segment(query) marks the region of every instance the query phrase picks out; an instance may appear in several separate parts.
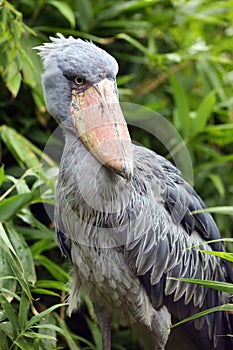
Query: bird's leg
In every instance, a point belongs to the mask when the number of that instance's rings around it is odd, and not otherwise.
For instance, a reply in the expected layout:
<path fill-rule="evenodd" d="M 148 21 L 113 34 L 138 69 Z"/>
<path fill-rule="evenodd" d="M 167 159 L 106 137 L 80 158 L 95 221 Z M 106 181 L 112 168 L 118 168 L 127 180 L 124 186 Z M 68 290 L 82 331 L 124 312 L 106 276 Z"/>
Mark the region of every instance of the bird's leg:
<path fill-rule="evenodd" d="M 95 304 L 94 303 L 94 308 L 97 319 L 102 333 L 102 349 L 105 350 L 111 350 L 111 318 L 108 316 L 106 314 L 103 309 Z"/>

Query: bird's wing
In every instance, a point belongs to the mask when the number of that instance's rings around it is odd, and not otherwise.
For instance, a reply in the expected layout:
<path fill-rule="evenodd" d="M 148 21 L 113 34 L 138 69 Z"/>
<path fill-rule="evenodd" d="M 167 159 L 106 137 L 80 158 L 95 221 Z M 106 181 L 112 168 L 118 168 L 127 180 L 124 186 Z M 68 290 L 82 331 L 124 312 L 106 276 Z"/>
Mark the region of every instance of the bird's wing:
<path fill-rule="evenodd" d="M 125 245 L 125 255 L 130 266 L 140 278 L 155 308 L 159 309 L 162 305 L 166 305 L 171 313 L 179 319 L 182 319 L 198 312 L 218 305 L 227 302 L 227 297 L 222 293 L 193 284 L 168 279 L 172 277 L 182 277 L 196 279 L 225 281 L 232 280 L 232 275 L 230 265 L 217 257 L 197 251 L 200 248 L 206 250 L 224 250 L 222 243 L 207 244 L 206 241 L 220 238 L 220 234 L 212 217 L 209 213 L 203 213 L 192 214 L 192 211 L 205 208 L 205 204 L 189 184 L 182 179 L 178 171 L 170 162 L 150 151 L 138 147 L 135 152 L 135 172 L 134 183 L 136 199 L 132 200 L 134 207 L 131 211 L 137 211 L 137 215 L 128 214 L 131 219 L 131 228 L 127 233 L 127 241 Z M 204 318 L 197 319 L 194 326 L 198 329 L 203 328 L 204 322 L 210 339 L 214 339 L 215 335 L 224 332 L 222 318 L 224 314 L 214 313 Z M 220 329 L 214 329 L 213 324 Z"/>

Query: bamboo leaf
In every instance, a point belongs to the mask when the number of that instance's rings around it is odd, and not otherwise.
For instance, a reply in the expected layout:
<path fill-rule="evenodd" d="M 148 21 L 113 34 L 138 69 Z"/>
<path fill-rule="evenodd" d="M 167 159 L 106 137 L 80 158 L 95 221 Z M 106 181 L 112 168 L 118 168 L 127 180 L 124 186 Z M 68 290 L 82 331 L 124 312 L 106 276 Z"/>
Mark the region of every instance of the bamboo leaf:
<path fill-rule="evenodd" d="M 37 323 L 41 321 L 41 320 L 52 312 L 56 309 L 64 306 L 68 304 L 60 303 L 62 304 L 58 304 L 54 305 L 51 307 L 34 316 L 27 322 L 26 327 L 28 329 L 29 329 Z"/>
<path fill-rule="evenodd" d="M 38 288 L 46 288 L 53 289 L 62 290 L 68 293 L 70 290 L 63 282 L 52 280 L 38 280 L 36 283 L 35 287 Z"/>
<path fill-rule="evenodd" d="M 5 230 L 1 223 L 0 224 L 0 242 L 3 249 L 5 250 L 7 258 L 8 258 L 8 262 L 12 272 L 17 279 L 25 293 L 26 293 L 29 299 L 31 299 L 31 294 L 29 286 L 24 276 L 24 270 L 20 260 L 18 256 L 15 251 L 15 250 L 8 237 Z M 8 224 L 5 224 L 7 228 L 8 228 Z"/>
<path fill-rule="evenodd" d="M 188 137 L 190 132 L 190 125 L 191 123 L 189 115 L 190 110 L 189 108 L 189 104 L 186 92 L 181 84 L 176 78 L 174 75 L 170 74 L 170 77 L 169 77 L 171 85 L 173 89 L 173 94 L 175 102 L 176 110 L 176 117 L 177 115 L 176 122 L 176 126 L 180 131 L 182 133 L 183 137 Z"/>
<path fill-rule="evenodd" d="M 224 252 L 214 251 L 198 250 L 201 252 L 211 255 L 216 256 L 220 258 L 222 258 L 229 261 L 233 263 L 233 253 Z"/>
<path fill-rule="evenodd" d="M 4 125 L 0 127 L 0 134 L 2 139 L 12 154 L 20 165 L 26 164 L 25 165 L 29 168 L 40 167 L 40 162 L 36 156 L 34 151 L 36 147 L 29 141 L 23 136 L 18 133 L 13 129 L 5 125 Z M 39 150 L 40 155 L 42 152 Z"/>
<path fill-rule="evenodd" d="M 23 292 L 22 291 L 21 297 L 19 309 L 18 320 L 19 325 L 21 329 L 24 329 L 28 319 L 28 313 L 30 306 L 30 302 L 25 293 Z"/>
<path fill-rule="evenodd" d="M 4 311 L 12 326 L 12 331 L 15 337 L 19 330 L 19 326 L 18 321 L 15 310 L 14 309 L 12 305 L 8 302 L 6 298 L 1 295 L 0 296 L 1 305 Z"/>
<path fill-rule="evenodd" d="M 219 207 L 211 207 L 199 210 L 192 211 L 192 214 L 195 214 L 204 212 L 215 213 L 229 215 L 233 215 L 233 206 L 221 206 Z"/>
<path fill-rule="evenodd" d="M 215 174 L 211 174 L 213 173 L 209 174 L 209 177 L 213 183 L 220 196 L 221 197 L 223 198 L 225 194 L 225 189 L 224 184 L 222 180 L 222 177 L 218 176 L 220 175 Z"/>
<path fill-rule="evenodd" d="M 191 321 L 198 318 L 209 314 L 213 312 L 223 312 L 221 311 L 229 312 L 227 311 L 232 312 L 233 310 L 233 304 L 226 304 L 206 310 L 198 313 L 187 318 L 186 318 L 179 322 L 171 326 L 170 328 L 173 328 L 184 323 Z"/>
<path fill-rule="evenodd" d="M 224 292 L 231 294 L 233 294 L 233 284 L 228 283 L 224 282 L 215 281 L 209 280 L 191 279 L 185 278 L 174 278 L 172 277 L 168 279 L 183 281 L 181 282 L 183 282 L 200 285 L 204 287 L 210 288 L 216 290 Z"/>
<path fill-rule="evenodd" d="M 21 337 L 22 338 L 16 338 L 18 339 L 14 340 L 14 345 L 16 345 L 19 349 L 24 350 L 32 350 L 32 345 L 31 343 L 26 341 L 26 339 L 25 339 Z M 27 336 L 27 332 L 25 332 L 24 334 L 25 338 Z M 35 339 L 36 335 L 35 333 L 33 339 Z"/>
<path fill-rule="evenodd" d="M 12 94 L 14 98 L 16 97 L 19 91 L 21 85 L 22 77 L 20 72 L 15 72 L 15 74 L 8 79 L 6 81 L 6 86 L 7 86 L 9 90 Z"/>
<path fill-rule="evenodd" d="M 68 21 L 70 24 L 71 28 L 74 28 L 75 26 L 75 17 L 72 9 L 68 3 L 63 1 L 49 0 L 48 3 L 55 7 Z"/>
<path fill-rule="evenodd" d="M 192 119 L 191 128 L 192 132 L 192 136 L 196 135 L 199 133 L 204 131 L 205 127 L 210 116 L 216 101 L 215 94 L 216 93 L 211 91 L 202 101 L 196 112 L 194 119 Z"/>
<path fill-rule="evenodd" d="M 46 257 L 41 255 L 40 255 L 36 257 L 37 261 L 48 270 L 51 274 L 53 276 L 59 281 L 66 283 L 69 281 L 70 277 L 65 271 L 56 264 Z"/>
<path fill-rule="evenodd" d="M 13 341 L 15 335 L 14 332 L 13 326 L 11 322 L 1 322 L 0 325 L 0 330 L 4 333 Z"/>
<path fill-rule="evenodd" d="M 23 194 L 18 194 L 5 199 L 3 200 L 5 201 L 0 202 L 0 221 L 4 222 L 8 220 L 18 212 L 21 208 L 30 203 L 33 198 L 33 197 L 32 193 L 25 193 Z"/>
<path fill-rule="evenodd" d="M 35 271 L 33 258 L 29 247 L 24 239 L 22 235 L 19 235 L 13 226 L 9 224 L 6 225 L 7 231 L 7 232 L 14 248 L 17 253 L 17 256 L 21 263 L 23 268 L 24 277 L 31 283 L 34 284 L 36 280 L 36 275 Z"/>

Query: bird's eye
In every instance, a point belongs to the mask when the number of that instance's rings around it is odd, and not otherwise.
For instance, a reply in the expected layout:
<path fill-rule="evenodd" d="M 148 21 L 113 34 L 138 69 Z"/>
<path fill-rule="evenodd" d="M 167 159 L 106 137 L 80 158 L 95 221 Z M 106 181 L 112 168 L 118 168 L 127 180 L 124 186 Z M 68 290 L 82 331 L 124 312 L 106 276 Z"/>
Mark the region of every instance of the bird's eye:
<path fill-rule="evenodd" d="M 86 80 L 83 78 L 77 76 L 77 77 L 74 78 L 74 80 L 75 84 L 80 85 L 82 85 L 86 83 Z"/>

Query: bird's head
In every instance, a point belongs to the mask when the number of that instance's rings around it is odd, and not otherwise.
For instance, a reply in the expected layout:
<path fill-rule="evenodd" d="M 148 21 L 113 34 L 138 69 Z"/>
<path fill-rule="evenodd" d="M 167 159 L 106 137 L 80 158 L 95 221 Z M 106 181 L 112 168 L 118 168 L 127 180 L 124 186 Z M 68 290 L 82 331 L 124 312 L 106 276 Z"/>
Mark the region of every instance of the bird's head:
<path fill-rule="evenodd" d="M 132 146 L 126 123 L 119 104 L 116 82 L 116 77 L 118 70 L 118 65 L 115 59 L 109 54 L 92 43 L 70 37 L 66 39 L 60 33 L 57 38 L 50 38 L 51 42 L 38 47 L 39 53 L 43 60 L 44 72 L 42 76 L 42 80 L 46 104 L 49 113 L 60 123 L 71 118 L 76 134 L 82 141 L 90 152 L 104 165 L 129 180 L 132 174 L 133 163 Z"/>

